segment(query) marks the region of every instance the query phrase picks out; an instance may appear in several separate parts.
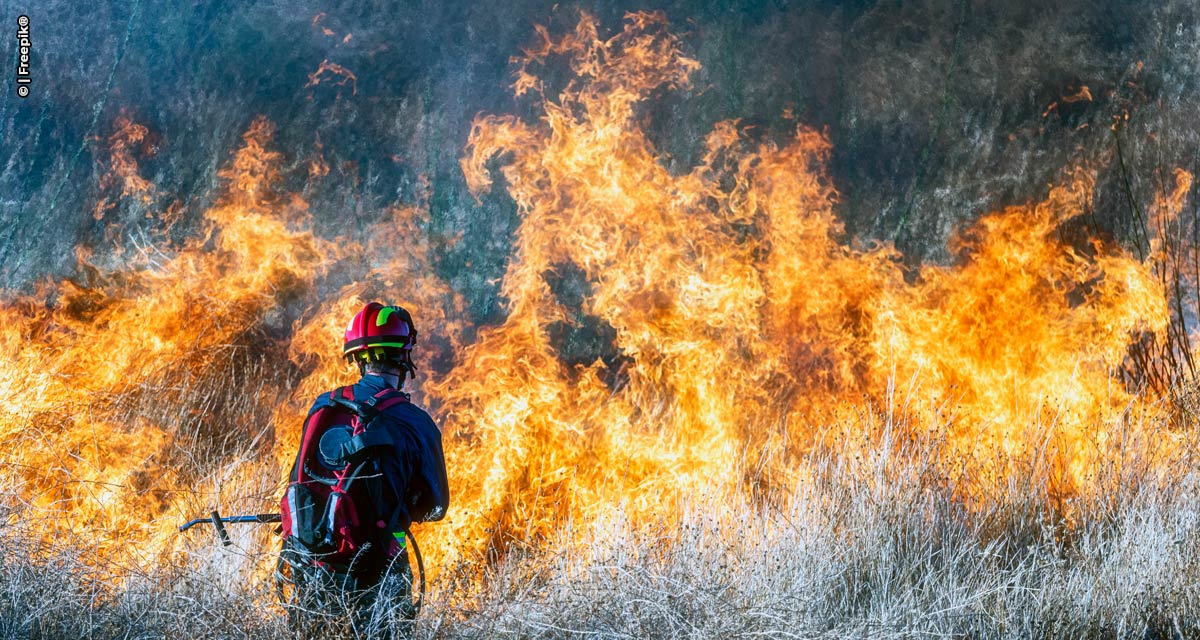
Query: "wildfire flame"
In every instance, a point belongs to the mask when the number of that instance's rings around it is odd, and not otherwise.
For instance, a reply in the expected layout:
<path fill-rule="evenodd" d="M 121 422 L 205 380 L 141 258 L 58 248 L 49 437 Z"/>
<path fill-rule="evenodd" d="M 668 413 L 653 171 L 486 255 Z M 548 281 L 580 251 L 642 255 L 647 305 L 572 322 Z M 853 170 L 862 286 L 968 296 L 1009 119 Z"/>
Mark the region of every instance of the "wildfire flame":
<path fill-rule="evenodd" d="M 754 141 L 735 120 L 715 125 L 694 168 L 673 173 L 647 133 L 643 105 L 662 89 L 686 88 L 698 68 L 658 13 L 636 13 L 607 40 L 589 15 L 562 38 L 539 28 L 539 42 L 517 60 L 513 94 L 529 102 L 536 119 L 489 115 L 476 118 L 461 163 L 467 183 L 477 195 L 502 183 L 522 216 L 501 286 L 508 314 L 499 326 L 467 327 L 465 302 L 434 268 L 432 241 L 421 225 L 428 205 L 397 207 L 369 230 L 365 244 L 323 241 L 306 228 L 307 204 L 279 191 L 281 154 L 270 149 L 270 123 L 255 121 L 222 178 L 226 194 L 205 215 L 205 236 L 143 256 L 125 271 L 104 272 L 81 261 L 81 278 L 52 284 L 0 305 L 0 466 L 8 518 L 46 517 L 47 535 L 91 536 L 101 557 L 133 541 L 148 555 L 164 549 L 183 515 L 229 500 L 247 484 L 263 488 L 261 508 L 273 505 L 295 451 L 304 412 L 315 395 L 353 380 L 337 349 L 344 322 L 371 298 L 412 308 L 421 332 L 415 400 L 430 407 L 443 428 L 453 495 L 448 521 L 419 531 L 432 570 L 555 537 L 565 524 L 621 508 L 632 522 L 668 522 L 694 496 L 782 491 L 805 481 L 804 454 L 825 442 L 855 438 L 865 427 L 863 414 L 881 415 L 896 437 L 939 441 L 940 473 L 963 477 L 964 501 L 986 500 L 1036 452 L 1050 451 L 1049 497 L 1086 492 L 1095 467 L 1118 445 L 1108 436 L 1137 397 L 1118 377 L 1133 342 L 1165 331 L 1170 322 L 1160 269 L 1170 253 L 1159 242 L 1144 260 L 1092 236 L 1062 233 L 1087 209 L 1095 178 L 1086 170 L 1072 171 L 1040 201 L 984 216 L 952 238 L 956 262 L 906 272 L 892 247 L 848 244 L 835 212 L 838 194 L 825 172 L 831 147 L 823 134 L 800 125 L 785 142 Z M 1192 177 L 1179 172 L 1176 189 L 1151 210 L 1162 229 L 1178 217 Z M 230 437 L 254 444 L 252 459 L 195 461 L 201 447 L 218 448 Z M 325 296 L 319 279 L 332 267 L 357 274 L 353 283 Z M 594 339 L 585 361 L 564 357 L 571 336 Z M 309 307 L 295 327 L 279 325 L 278 317 L 289 303 Z M 570 69 L 566 87 L 552 91 L 545 69 Z M 354 82 L 353 74 L 326 61 L 309 82 L 326 72 Z M 189 487 L 201 476 L 221 485 L 198 497 Z M 248 410 L 227 406 L 249 395 Z M 1169 437 L 1145 446 L 1174 447 Z"/>
<path fill-rule="evenodd" d="M 279 304 L 306 287 L 319 269 L 324 243 L 307 231 L 289 228 L 279 214 L 304 202 L 279 203 L 274 192 L 278 155 L 265 147 L 273 132 L 261 118 L 251 126 L 231 167 L 220 174 L 229 191 L 205 216 L 210 235 L 190 242 L 173 254 L 145 254 L 127 271 L 105 275 L 85 269 L 88 279 L 43 286 L 35 296 L 18 298 L 0 308 L 4 353 L 0 358 L 0 436 L 4 443 L 5 504 L 12 518 L 45 518 L 45 534 L 54 538 L 73 532 L 104 556 L 138 543 L 150 555 L 168 532 L 156 518 L 180 512 L 183 491 L 192 480 L 176 444 L 187 439 L 189 430 L 210 440 L 230 429 L 235 437 L 253 438 L 259 425 L 238 421 L 221 400 L 231 401 L 241 390 L 220 388 L 240 381 L 212 377 L 249 345 L 245 342 Z"/>
<path fill-rule="evenodd" d="M 661 88 L 685 86 L 698 64 L 684 55 L 660 14 L 634 14 L 622 32 L 604 41 L 586 15 L 575 32 L 556 40 L 540 29 L 541 42 L 518 61 L 514 94 L 531 96 L 539 119 L 531 123 L 509 115 L 477 118 L 461 166 L 476 193 L 493 187 L 492 160 L 523 217 L 503 286 L 509 317 L 467 348 L 463 363 L 436 386 L 445 403 L 457 493 L 452 548 L 485 549 L 548 535 L 565 517 L 585 517 L 618 504 L 638 520 L 669 519 L 678 496 L 748 490 L 761 483 L 785 488 L 803 480 L 800 455 L 822 440 L 851 436 L 864 427 L 852 408 L 866 400 L 897 417 L 898 427 L 942 439 L 943 472 L 966 478 L 964 500 L 986 499 L 1039 450 L 1050 449 L 1053 468 L 1046 470 L 1050 498 L 1081 492 L 1096 464 L 1113 451 L 1106 434 L 1133 398 L 1114 378 L 1136 336 L 1164 331 L 1168 321 L 1163 290 L 1150 265 L 1096 239 L 1068 243 L 1060 230 L 1086 210 L 1094 183 L 1089 171 L 1075 171 L 1038 203 L 988 215 L 955 236 L 956 265 L 925 267 L 907 277 L 889 246 L 858 250 L 841 242 L 845 232 L 833 213 L 838 194 L 824 173 L 830 145 L 821 134 L 802 126 L 783 144 L 752 142 L 735 122 L 720 122 L 708 137 L 702 159 L 688 174 L 671 174 L 641 124 L 638 106 Z M 587 317 L 611 329 L 617 358 L 571 367 L 556 357 L 555 326 Z M 560 94 L 550 97 L 535 70 L 557 55 L 576 77 Z M 573 269 L 582 274 L 587 293 L 575 308 L 552 286 L 557 273 Z"/>
<path fill-rule="evenodd" d="M 155 191 L 153 183 L 139 175 L 136 154 L 153 155 L 155 150 L 150 142 L 149 129 L 123 114 L 117 118 L 114 132 L 108 138 L 109 156 L 107 162 L 107 171 L 101 176 L 99 183 L 102 191 L 119 191 L 118 198 L 136 198 L 144 204 L 151 204 Z M 94 210 L 94 218 L 100 220 L 114 204 L 107 198 L 101 198 Z"/>

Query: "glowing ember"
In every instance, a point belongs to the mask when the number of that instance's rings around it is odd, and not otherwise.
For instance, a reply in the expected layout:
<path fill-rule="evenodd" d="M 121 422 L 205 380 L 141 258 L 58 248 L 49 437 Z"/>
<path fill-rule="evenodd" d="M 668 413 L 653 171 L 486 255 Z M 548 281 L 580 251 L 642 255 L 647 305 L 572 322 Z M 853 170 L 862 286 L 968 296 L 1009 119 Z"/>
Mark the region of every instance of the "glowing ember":
<path fill-rule="evenodd" d="M 331 62 L 327 60 L 323 60 L 316 71 L 310 74 L 305 88 L 316 86 L 333 78 L 341 78 L 333 83 L 339 86 L 344 86 L 349 83 L 352 89 L 352 94 L 357 94 L 357 78 L 353 72 L 341 65 Z"/>

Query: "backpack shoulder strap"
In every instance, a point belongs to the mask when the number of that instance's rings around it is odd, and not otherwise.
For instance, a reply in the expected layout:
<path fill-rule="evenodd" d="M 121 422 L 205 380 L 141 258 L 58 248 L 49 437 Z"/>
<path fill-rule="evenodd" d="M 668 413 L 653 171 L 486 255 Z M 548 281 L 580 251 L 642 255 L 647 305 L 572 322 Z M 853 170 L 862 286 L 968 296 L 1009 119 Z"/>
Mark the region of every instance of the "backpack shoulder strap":
<path fill-rule="evenodd" d="M 377 393 L 364 403 L 373 408 L 377 413 L 381 413 L 393 406 L 411 401 L 409 394 L 394 389 L 388 388 Z"/>
<path fill-rule="evenodd" d="M 338 405 L 338 399 L 353 399 L 353 394 L 352 387 L 340 387 L 326 393 L 322 393 L 317 399 L 310 410 L 308 418 L 310 417 L 320 409 Z"/>

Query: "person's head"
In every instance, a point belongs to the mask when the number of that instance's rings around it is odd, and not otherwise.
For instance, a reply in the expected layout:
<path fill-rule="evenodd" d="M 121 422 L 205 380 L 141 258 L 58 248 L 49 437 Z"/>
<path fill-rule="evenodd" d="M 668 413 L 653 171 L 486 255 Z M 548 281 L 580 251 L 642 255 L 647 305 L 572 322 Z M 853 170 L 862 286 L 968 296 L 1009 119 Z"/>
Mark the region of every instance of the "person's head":
<path fill-rule="evenodd" d="M 411 350 L 417 336 L 416 328 L 408 311 L 398 306 L 385 306 L 377 302 L 371 302 L 355 315 L 347 327 L 343 345 L 343 354 L 349 361 L 357 364 L 361 374 L 373 373 L 392 380 L 397 389 L 402 387 L 406 377 L 412 376 L 416 370 L 411 359 Z"/>

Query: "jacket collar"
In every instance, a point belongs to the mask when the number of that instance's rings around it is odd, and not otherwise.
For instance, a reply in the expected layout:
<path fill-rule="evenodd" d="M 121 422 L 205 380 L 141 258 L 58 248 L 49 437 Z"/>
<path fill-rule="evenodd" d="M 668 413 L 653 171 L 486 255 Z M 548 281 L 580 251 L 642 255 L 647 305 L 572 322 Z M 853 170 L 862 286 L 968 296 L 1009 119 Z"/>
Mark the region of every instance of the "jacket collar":
<path fill-rule="evenodd" d="M 385 389 L 394 388 L 380 375 L 368 373 L 363 375 L 359 383 L 365 387 L 369 388 L 372 395 Z"/>

